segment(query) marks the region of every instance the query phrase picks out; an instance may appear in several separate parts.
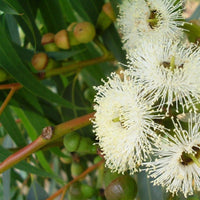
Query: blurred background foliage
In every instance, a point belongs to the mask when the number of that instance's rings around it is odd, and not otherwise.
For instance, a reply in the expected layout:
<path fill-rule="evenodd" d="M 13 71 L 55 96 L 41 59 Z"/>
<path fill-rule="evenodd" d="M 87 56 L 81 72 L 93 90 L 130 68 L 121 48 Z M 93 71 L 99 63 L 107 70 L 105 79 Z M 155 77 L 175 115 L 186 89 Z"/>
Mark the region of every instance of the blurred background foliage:
<path fill-rule="evenodd" d="M 56 125 L 79 116 L 92 112 L 93 100 L 95 93 L 93 86 L 102 84 L 101 79 L 105 79 L 113 71 L 119 71 L 121 67 L 119 63 L 126 64 L 126 56 L 123 50 L 119 32 L 115 21 L 118 11 L 119 0 L 106 1 L 102 0 L 0 0 L 0 78 L 1 84 L 0 89 L 0 104 L 9 103 L 3 108 L 0 118 L 0 162 L 38 137 L 44 127 Z M 101 160 L 94 145 L 95 137 L 91 125 L 69 134 L 54 144 L 37 152 L 2 174 L 0 181 L 0 199 L 5 200 L 13 199 L 18 200 L 41 200 L 46 199 L 89 167 Z M 164 192 L 162 188 L 152 186 L 149 180 L 144 172 L 131 176 L 112 173 L 101 164 L 98 169 L 71 185 L 68 191 L 63 192 L 62 199 L 81 200 L 87 199 L 110 200 L 117 199 L 130 200 L 134 198 L 144 200 L 152 199 L 156 200 L 169 199 L 185 199 L 181 197 L 172 197 Z M 196 11 L 187 19 L 194 24 L 187 24 L 185 28 L 189 30 L 188 37 L 192 42 L 197 42 L 200 37 L 199 17 L 200 13 L 200 7 L 197 6 Z M 89 33 L 93 38 L 85 42 L 77 42 L 73 32 L 77 24 L 83 22 L 90 22 L 95 29 Z M 68 33 L 68 47 L 57 47 L 53 40 L 47 43 L 41 42 L 46 33 L 56 34 L 62 30 Z M 111 3 L 116 15 L 111 12 L 111 16 L 103 9 L 104 3 Z M 38 59 L 42 59 L 39 64 L 33 59 L 33 55 L 40 55 Z M 17 83 L 17 88 L 11 87 L 13 83 Z M 199 199 L 196 194 L 190 199 Z M 10 91 L 14 91 L 11 96 Z"/>

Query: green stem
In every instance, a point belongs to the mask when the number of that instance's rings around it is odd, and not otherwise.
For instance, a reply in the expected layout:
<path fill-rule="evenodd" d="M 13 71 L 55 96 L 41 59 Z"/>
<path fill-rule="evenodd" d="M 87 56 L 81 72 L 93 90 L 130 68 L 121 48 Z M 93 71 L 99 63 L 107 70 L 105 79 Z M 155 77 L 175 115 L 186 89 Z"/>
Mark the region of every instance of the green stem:
<path fill-rule="evenodd" d="M 120 118 L 118 117 L 111 120 L 114 122 L 120 122 Z"/>
<path fill-rule="evenodd" d="M 148 24 L 149 23 L 152 23 L 157 24 L 158 23 L 158 19 L 154 18 L 155 19 L 147 19 Z"/>
<path fill-rule="evenodd" d="M 44 76 L 44 78 L 46 78 L 57 75 L 67 73 L 74 72 L 83 68 L 87 66 L 97 64 L 102 62 L 111 61 L 109 60 L 114 60 L 114 57 L 110 54 L 106 55 L 104 55 L 99 57 L 88 60 L 82 61 L 75 63 L 74 63 L 70 65 L 58 68 L 53 68 L 55 69 L 48 70 Z"/>
<path fill-rule="evenodd" d="M 194 162 L 198 167 L 200 167 L 200 163 L 198 159 L 199 158 L 197 158 L 192 154 L 188 154 L 188 155 Z"/>
<path fill-rule="evenodd" d="M 170 62 L 170 70 L 173 72 L 176 66 L 175 65 L 175 58 L 176 57 L 172 56 Z"/>

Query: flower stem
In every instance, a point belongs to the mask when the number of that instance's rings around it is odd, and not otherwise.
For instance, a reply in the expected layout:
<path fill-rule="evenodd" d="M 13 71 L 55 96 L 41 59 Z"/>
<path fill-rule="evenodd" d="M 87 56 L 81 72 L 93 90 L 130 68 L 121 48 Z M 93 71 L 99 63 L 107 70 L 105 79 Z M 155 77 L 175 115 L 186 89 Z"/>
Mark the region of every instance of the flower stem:
<path fill-rule="evenodd" d="M 74 63 L 70 65 L 58 68 L 53 68 L 55 69 L 48 70 L 44 76 L 44 78 L 46 78 L 57 75 L 67 73 L 75 72 L 77 70 L 82 69 L 82 68 L 87 66 L 92 65 L 103 62 L 107 61 L 114 60 L 114 57 L 110 54 L 106 55 L 104 55 L 99 57 L 88 60 L 82 61 L 75 63 Z"/>
<path fill-rule="evenodd" d="M 1 164 L 0 162 L 0 173 L 2 173 L 16 164 L 25 159 L 30 155 L 51 142 L 56 140 L 66 134 L 81 128 L 90 124 L 91 123 L 90 118 L 94 118 L 94 113 L 89 113 L 91 114 L 88 114 L 60 124 L 54 127 L 55 128 L 45 127 L 43 130 L 42 134 L 33 142 L 6 158 Z M 50 130 L 50 129 L 52 129 L 52 134 Z"/>
<path fill-rule="evenodd" d="M 111 120 L 114 122 L 120 122 L 120 118 L 119 117 L 117 117 Z"/>
<path fill-rule="evenodd" d="M 188 154 L 188 155 L 194 162 L 199 168 L 200 166 L 200 161 L 197 159 L 199 158 L 197 158 L 192 154 Z"/>
<path fill-rule="evenodd" d="M 170 62 L 170 70 L 173 72 L 176 66 L 175 65 L 175 58 L 176 57 L 172 56 Z"/>
<path fill-rule="evenodd" d="M 153 19 L 147 19 L 148 24 L 149 23 L 153 23 L 156 24 L 158 21 L 159 20 L 155 18 Z"/>

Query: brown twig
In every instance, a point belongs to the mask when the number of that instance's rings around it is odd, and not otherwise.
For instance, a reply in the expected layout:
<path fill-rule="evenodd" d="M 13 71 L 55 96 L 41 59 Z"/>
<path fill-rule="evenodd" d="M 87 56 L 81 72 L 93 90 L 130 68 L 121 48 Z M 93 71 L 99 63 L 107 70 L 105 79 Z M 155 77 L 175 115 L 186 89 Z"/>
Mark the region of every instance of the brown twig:
<path fill-rule="evenodd" d="M 1 115 L 3 111 L 9 102 L 12 97 L 16 91 L 17 90 L 23 87 L 20 83 L 14 83 L 10 84 L 0 85 L 0 90 L 7 89 L 11 89 L 9 93 L 6 98 L 2 104 L 0 108 L 0 115 Z"/>
<path fill-rule="evenodd" d="M 13 166 L 22 160 L 23 160 L 33 153 L 37 151 L 49 143 L 56 140 L 61 137 L 68 133 L 81 128 L 90 124 L 91 123 L 90 118 L 94 118 L 94 113 L 90 113 L 90 114 L 85 115 L 66 122 L 60 124 L 54 127 L 55 128 L 49 127 L 45 127 L 43 130 L 42 134 L 33 142 L 11 155 L 7 158 L 1 163 L 0 164 L 0 173 L 4 172 L 5 171 Z"/>
<path fill-rule="evenodd" d="M 99 167 L 104 161 L 105 160 L 101 160 L 101 161 L 94 165 L 86 169 L 83 173 L 76 177 L 63 187 L 60 189 L 58 191 L 48 198 L 45 200 L 52 200 L 58 196 L 62 193 L 63 193 L 63 197 L 64 196 L 67 190 L 70 186 L 72 184 L 78 181 L 83 178 L 89 173 Z"/>

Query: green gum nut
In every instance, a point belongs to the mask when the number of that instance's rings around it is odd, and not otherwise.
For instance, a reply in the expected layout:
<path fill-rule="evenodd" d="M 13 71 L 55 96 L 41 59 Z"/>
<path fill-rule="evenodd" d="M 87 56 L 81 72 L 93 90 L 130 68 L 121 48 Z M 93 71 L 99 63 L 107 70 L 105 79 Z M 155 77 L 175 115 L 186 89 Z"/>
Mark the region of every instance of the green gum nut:
<path fill-rule="evenodd" d="M 93 146 L 93 141 L 89 138 L 85 137 L 81 137 L 80 143 L 78 148 L 77 151 L 78 153 L 82 153 L 95 154 L 97 153 L 97 148 L 94 144 Z"/>
<path fill-rule="evenodd" d="M 61 157 L 60 158 L 61 162 L 65 164 L 70 164 L 72 161 L 72 157 L 68 151 L 64 148 L 65 149 L 62 149 L 63 156 Z"/>
<path fill-rule="evenodd" d="M 73 152 L 77 151 L 78 148 L 80 143 L 81 137 L 78 133 L 74 132 L 70 132 L 72 133 L 67 133 L 69 134 L 65 135 L 64 140 L 63 142 L 65 147 L 69 152 Z"/>
<path fill-rule="evenodd" d="M 80 182 L 76 182 L 70 186 L 69 191 L 68 199 L 71 200 L 84 200 L 81 190 L 81 186 Z"/>
<path fill-rule="evenodd" d="M 116 19 L 116 16 L 112 7 L 111 3 L 109 2 L 107 3 L 105 3 L 102 8 L 102 11 L 113 21 L 117 20 Z"/>
<path fill-rule="evenodd" d="M 0 68 L 0 82 L 3 82 L 8 79 L 8 75 L 4 70 Z"/>
<path fill-rule="evenodd" d="M 94 188 L 88 185 L 84 184 L 82 184 L 81 187 L 81 191 L 84 197 L 87 198 L 91 198 L 93 195 L 94 197 L 94 195 L 96 191 Z"/>
<path fill-rule="evenodd" d="M 74 35 L 73 31 L 69 31 L 68 33 L 69 41 L 70 45 L 73 46 L 79 45 L 80 43 L 76 38 Z"/>
<path fill-rule="evenodd" d="M 42 52 L 35 54 L 32 58 L 31 62 L 33 67 L 38 71 L 45 69 L 48 63 L 48 57 L 46 53 Z"/>
<path fill-rule="evenodd" d="M 55 43 L 48 43 L 50 44 L 45 44 L 44 47 L 45 51 L 50 52 L 55 52 L 59 51 L 59 49 L 56 45 Z"/>
<path fill-rule="evenodd" d="M 54 41 L 58 48 L 65 49 L 69 49 L 70 47 L 69 39 L 68 34 L 68 32 L 64 29 L 62 30 L 61 30 L 55 34 L 54 39 Z"/>
<path fill-rule="evenodd" d="M 54 42 L 54 36 L 56 36 L 52 33 L 48 33 L 46 34 L 45 34 L 42 36 L 41 43 L 43 46 L 45 50 L 45 51 L 50 52 L 60 51 L 59 50 L 59 49 Z"/>
<path fill-rule="evenodd" d="M 76 24 L 76 26 L 74 28 L 73 32 L 76 39 L 81 43 L 87 43 L 93 40 L 96 34 L 96 31 L 94 25 L 88 22 L 83 22 Z"/>
<path fill-rule="evenodd" d="M 135 180 L 131 177 L 127 175 L 122 175 L 124 176 L 121 176 L 112 181 L 106 188 L 104 192 L 107 200 L 134 200 L 135 196 L 136 198 L 137 190 L 137 186 Z"/>
<path fill-rule="evenodd" d="M 84 170 L 83 166 L 79 163 L 73 162 L 72 161 L 71 168 L 71 174 L 73 178 L 74 178 L 81 174 Z"/>
<path fill-rule="evenodd" d="M 54 60 L 51 58 L 49 58 L 48 63 L 46 66 L 45 71 L 46 69 L 46 71 L 56 67 L 58 67 L 58 63 Z"/>

